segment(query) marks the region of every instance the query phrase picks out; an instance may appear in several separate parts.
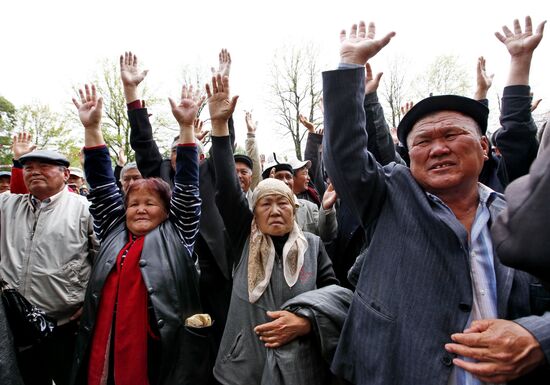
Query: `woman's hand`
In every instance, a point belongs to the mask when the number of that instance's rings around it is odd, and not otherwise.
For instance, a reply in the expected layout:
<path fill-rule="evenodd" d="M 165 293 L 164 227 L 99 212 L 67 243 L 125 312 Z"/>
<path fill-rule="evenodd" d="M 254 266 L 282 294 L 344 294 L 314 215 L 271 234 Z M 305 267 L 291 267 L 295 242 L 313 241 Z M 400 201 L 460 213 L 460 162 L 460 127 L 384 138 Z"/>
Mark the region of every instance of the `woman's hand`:
<path fill-rule="evenodd" d="M 293 313 L 286 311 L 268 311 L 267 315 L 275 321 L 273 321 L 256 326 L 254 330 L 259 337 L 261 341 L 265 343 L 265 347 L 270 348 L 277 348 L 290 342 L 299 337 L 310 333 L 311 329 L 311 322 L 306 318 L 298 316 Z"/>

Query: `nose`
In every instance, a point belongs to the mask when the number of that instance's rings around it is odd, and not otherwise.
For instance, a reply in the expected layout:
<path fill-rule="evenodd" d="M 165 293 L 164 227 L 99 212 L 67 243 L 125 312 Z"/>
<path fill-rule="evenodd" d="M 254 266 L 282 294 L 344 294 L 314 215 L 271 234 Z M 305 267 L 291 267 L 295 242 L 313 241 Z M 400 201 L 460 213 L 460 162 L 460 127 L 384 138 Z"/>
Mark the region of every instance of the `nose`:
<path fill-rule="evenodd" d="M 450 153 L 450 150 L 445 140 L 441 138 L 439 138 L 432 141 L 430 151 L 430 156 L 434 157 L 438 157 L 446 155 Z"/>

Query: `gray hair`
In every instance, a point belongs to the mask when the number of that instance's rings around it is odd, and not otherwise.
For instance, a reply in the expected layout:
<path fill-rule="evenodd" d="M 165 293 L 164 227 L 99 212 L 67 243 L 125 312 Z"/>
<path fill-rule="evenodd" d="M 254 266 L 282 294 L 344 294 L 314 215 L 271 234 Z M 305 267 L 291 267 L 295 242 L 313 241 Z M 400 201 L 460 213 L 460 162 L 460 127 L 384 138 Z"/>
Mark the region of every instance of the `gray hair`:
<path fill-rule="evenodd" d="M 129 170 L 134 169 L 138 169 L 137 163 L 135 162 L 129 162 L 121 169 L 120 176 L 120 180 L 122 180 L 124 176 L 125 173 Z"/>

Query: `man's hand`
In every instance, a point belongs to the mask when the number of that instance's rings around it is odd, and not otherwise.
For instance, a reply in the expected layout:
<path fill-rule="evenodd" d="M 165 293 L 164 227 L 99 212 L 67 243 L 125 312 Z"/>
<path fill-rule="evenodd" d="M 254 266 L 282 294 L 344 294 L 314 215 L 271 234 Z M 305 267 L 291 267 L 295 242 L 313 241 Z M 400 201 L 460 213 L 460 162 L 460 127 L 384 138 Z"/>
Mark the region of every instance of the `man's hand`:
<path fill-rule="evenodd" d="M 201 95 L 199 90 L 193 90 L 193 86 L 182 85 L 181 99 L 178 105 L 171 97 L 169 100 L 173 115 L 181 127 L 182 126 L 189 128 L 190 126 L 192 129 L 194 134 L 194 122 L 197 117 L 198 110 L 204 101 L 205 97 Z"/>
<path fill-rule="evenodd" d="M 210 131 L 208 130 L 203 130 L 203 126 L 204 122 L 198 118 L 196 118 L 193 123 L 194 129 L 194 134 L 196 139 L 204 143 L 204 141 L 207 135 Z"/>
<path fill-rule="evenodd" d="M 131 52 L 126 52 L 120 56 L 120 66 L 121 80 L 123 84 L 126 103 L 130 103 L 138 99 L 137 90 L 138 85 L 143 81 L 149 70 L 139 71 L 138 68 L 138 59 L 136 55 Z"/>
<path fill-rule="evenodd" d="M 95 85 L 91 84 L 91 88 L 87 83 L 84 90 L 79 89 L 80 102 L 75 98 L 71 99 L 78 110 L 80 120 L 83 126 L 87 129 L 100 129 L 103 100 L 101 97 L 98 98 Z"/>
<path fill-rule="evenodd" d="M 494 383 L 501 383 L 508 382 L 529 372 L 544 362 L 545 357 L 540 345 L 531 333 L 518 324 L 512 321 L 498 319 L 473 321 L 471 326 L 462 333 L 454 334 L 450 337 L 455 343 L 446 344 L 445 349 L 449 352 L 476 360 L 478 362 L 467 362 L 458 358 L 453 360 L 454 364 L 466 370 L 485 382 Z"/>
<path fill-rule="evenodd" d="M 213 76 L 220 74 L 222 78 L 226 76 L 229 77 L 230 73 L 231 65 L 231 58 L 230 53 L 226 50 L 228 49 L 222 49 L 219 54 L 219 67 L 217 71 L 214 67 L 211 67 L 211 71 Z"/>
<path fill-rule="evenodd" d="M 323 209 L 328 210 L 332 209 L 338 197 L 336 191 L 335 191 L 332 183 L 329 183 L 329 184 L 323 196 L 322 203 L 322 205 Z"/>
<path fill-rule="evenodd" d="M 245 120 L 247 128 L 247 133 L 251 134 L 255 134 L 256 131 L 258 126 L 258 122 L 253 120 L 252 115 L 250 111 L 245 111 Z"/>
<path fill-rule="evenodd" d="M 118 152 L 116 162 L 118 166 L 123 167 L 125 166 L 127 162 L 127 158 L 125 154 L 124 148 L 121 148 Z"/>
<path fill-rule="evenodd" d="M 223 77 L 219 74 L 212 77 L 212 84 L 206 84 L 206 90 L 208 98 L 208 103 L 212 125 L 213 133 L 215 133 L 218 124 L 227 125 L 227 122 L 235 109 L 238 98 L 238 96 L 231 97 L 230 94 L 229 78 L 227 76 Z"/>
<path fill-rule="evenodd" d="M 306 117 L 301 114 L 299 114 L 299 120 L 302 125 L 307 129 L 309 133 L 315 133 L 315 127 L 313 123 L 308 120 L 307 119 Z"/>
<path fill-rule="evenodd" d="M 403 116 L 411 110 L 414 105 L 414 102 L 410 101 L 408 102 L 406 102 L 405 105 L 401 106 L 400 108 L 401 112 L 401 116 Z"/>
<path fill-rule="evenodd" d="M 32 134 L 25 132 L 19 132 L 18 134 L 13 136 L 13 140 L 11 148 L 14 160 L 18 160 L 22 156 L 36 149 L 36 145 L 32 141 Z"/>
<path fill-rule="evenodd" d="M 149 70 L 139 71 L 138 68 L 138 59 L 136 55 L 131 52 L 126 52 L 120 56 L 120 67 L 121 79 L 124 87 L 136 87 L 143 81 L 147 74 Z"/>
<path fill-rule="evenodd" d="M 254 328 L 255 333 L 259 336 L 260 340 L 265 343 L 265 347 L 270 348 L 277 348 L 286 344 L 301 336 L 308 334 L 311 330 L 311 322 L 306 318 L 301 317 L 287 311 L 268 311 L 266 315 L 275 320 L 270 322 L 259 325 Z"/>
<path fill-rule="evenodd" d="M 479 101 L 487 98 L 487 93 L 492 85 L 494 74 L 488 75 L 486 71 L 486 62 L 483 56 L 478 58 L 477 65 L 477 73 L 476 82 L 477 86 L 475 94 L 474 99 Z"/>
<path fill-rule="evenodd" d="M 376 92 L 380 82 L 380 80 L 383 74 L 382 72 L 376 74 L 376 75 L 373 79 L 373 76 L 372 69 L 369 63 L 366 63 L 365 68 L 366 72 L 365 85 L 365 95 Z"/>
<path fill-rule="evenodd" d="M 349 36 L 346 35 L 346 31 L 342 30 L 340 34 L 341 47 L 340 52 L 341 63 L 364 65 L 382 49 L 395 36 L 395 32 L 391 32 L 389 33 L 381 39 L 375 40 L 375 34 L 376 30 L 374 22 L 369 23 L 368 28 L 368 32 L 364 21 L 361 21 L 358 28 L 357 24 L 352 25 Z"/>
<path fill-rule="evenodd" d="M 533 35 L 532 26 L 532 22 L 530 16 L 525 17 L 525 31 L 523 32 L 518 19 L 514 19 L 514 33 L 507 26 L 503 26 L 502 28 L 504 35 L 499 32 L 495 32 L 495 36 L 505 45 L 512 58 L 523 56 L 531 56 L 533 52 L 540 42 L 543 36 L 544 28 L 546 21 L 544 21 L 538 25 L 536 32 Z"/>

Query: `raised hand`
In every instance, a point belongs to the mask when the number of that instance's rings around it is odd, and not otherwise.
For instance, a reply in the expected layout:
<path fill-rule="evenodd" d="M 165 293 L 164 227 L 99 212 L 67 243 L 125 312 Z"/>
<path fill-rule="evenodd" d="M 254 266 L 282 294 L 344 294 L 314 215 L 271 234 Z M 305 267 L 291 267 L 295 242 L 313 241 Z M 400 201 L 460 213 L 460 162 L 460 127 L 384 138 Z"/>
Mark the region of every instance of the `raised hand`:
<path fill-rule="evenodd" d="M 71 98 L 78 111 L 80 120 L 83 126 L 87 129 L 99 129 L 101 123 L 103 100 L 102 98 L 97 96 L 96 87 L 92 83 L 91 87 L 86 83 L 84 90 L 80 89 L 78 90 L 80 98 L 80 102 L 75 98 Z"/>
<path fill-rule="evenodd" d="M 365 68 L 366 72 L 365 85 L 365 95 L 375 92 L 376 92 L 380 82 L 380 80 L 383 74 L 382 72 L 378 73 L 377 73 L 375 77 L 373 77 L 372 69 L 369 63 L 366 63 Z"/>
<path fill-rule="evenodd" d="M 334 205 L 338 197 L 336 192 L 332 183 L 329 183 L 329 184 L 323 196 L 322 203 L 322 205 L 323 209 L 327 210 L 331 209 Z"/>
<path fill-rule="evenodd" d="M 78 90 L 80 98 L 80 102 L 75 98 L 71 98 L 78 111 L 80 120 L 85 129 L 85 146 L 89 147 L 102 145 L 106 142 L 104 142 L 101 130 L 101 119 L 102 115 L 103 99 L 97 96 L 96 87 L 92 83 L 91 87 L 86 83 L 84 90 L 80 89 Z"/>
<path fill-rule="evenodd" d="M 139 71 L 138 66 L 138 59 L 136 55 L 131 52 L 126 52 L 120 56 L 120 67 L 121 79 L 124 87 L 131 86 L 136 87 L 143 81 L 147 74 L 148 70 Z"/>
<path fill-rule="evenodd" d="M 231 65 L 231 58 L 230 54 L 227 49 L 226 50 L 225 48 L 220 51 L 219 56 L 219 67 L 217 71 L 214 67 L 211 67 L 211 71 L 213 76 L 215 76 L 219 73 L 222 77 L 226 76 L 229 77 L 230 73 Z"/>
<path fill-rule="evenodd" d="M 486 71 L 486 62 L 484 56 L 479 56 L 477 63 L 477 75 L 476 80 L 477 86 L 476 91 L 474 97 L 475 100 L 479 100 L 486 99 L 487 93 L 491 86 L 494 78 L 494 74 L 488 75 Z"/>
<path fill-rule="evenodd" d="M 247 111 L 245 111 L 245 120 L 247 128 L 247 133 L 249 133 L 254 134 L 256 131 L 258 126 L 258 122 L 253 120 L 251 112 Z"/>
<path fill-rule="evenodd" d="M 192 128 L 194 134 L 194 122 L 197 117 L 199 108 L 204 101 L 205 97 L 201 95 L 200 90 L 194 90 L 192 85 L 188 86 L 183 84 L 182 89 L 180 103 L 178 105 L 171 97 L 169 100 L 173 115 L 179 123 L 180 127 L 183 126 Z"/>
<path fill-rule="evenodd" d="M 196 139 L 204 143 L 204 141 L 207 135 L 210 131 L 208 130 L 203 130 L 203 126 L 204 122 L 198 118 L 197 117 L 194 121 L 193 125 L 194 129 L 194 134 Z"/>
<path fill-rule="evenodd" d="M 391 39 L 395 36 L 395 32 L 391 32 L 380 39 L 375 39 L 376 28 L 374 23 L 370 22 L 368 26 L 368 32 L 365 22 L 361 21 L 357 27 L 357 24 L 353 24 L 350 31 L 349 36 L 347 36 L 346 31 L 342 30 L 340 34 L 340 39 L 341 43 L 340 54 L 341 62 L 349 64 L 357 64 L 362 66 L 366 64 L 368 60 L 376 55 L 382 48 L 388 44 Z"/>
<path fill-rule="evenodd" d="M 231 116 L 235 109 L 238 98 L 238 96 L 231 97 L 230 94 L 229 77 L 223 77 L 219 74 L 212 77 L 212 85 L 208 84 L 206 86 L 210 116 L 212 122 L 213 132 L 216 128 L 216 124 L 226 124 L 230 116 Z"/>
<path fill-rule="evenodd" d="M 301 114 L 299 114 L 299 120 L 302 125 L 307 129 L 309 133 L 315 133 L 315 127 L 313 123 L 309 121 L 306 117 Z"/>
<path fill-rule="evenodd" d="M 32 141 L 32 134 L 25 132 L 19 132 L 18 134 L 13 136 L 13 140 L 11 148 L 14 160 L 18 160 L 22 156 L 33 151 L 37 147 Z"/>
<path fill-rule="evenodd" d="M 125 154 L 124 148 L 120 148 L 120 149 L 117 154 L 117 157 L 116 162 L 118 166 L 123 167 L 125 166 L 127 162 L 127 158 Z"/>
<path fill-rule="evenodd" d="M 401 112 L 401 116 L 404 116 L 407 112 L 411 110 L 414 104 L 414 102 L 410 101 L 408 102 L 406 102 L 405 105 L 401 106 L 400 108 Z"/>
<path fill-rule="evenodd" d="M 495 36 L 504 44 L 512 57 L 516 57 L 526 55 L 531 55 L 542 39 L 544 28 L 546 21 L 544 21 L 538 25 L 536 32 L 533 34 L 531 17 L 526 15 L 525 22 L 525 29 L 523 32 L 518 19 L 514 19 L 514 32 L 511 31 L 506 25 L 502 27 L 503 33 L 495 32 Z"/>

